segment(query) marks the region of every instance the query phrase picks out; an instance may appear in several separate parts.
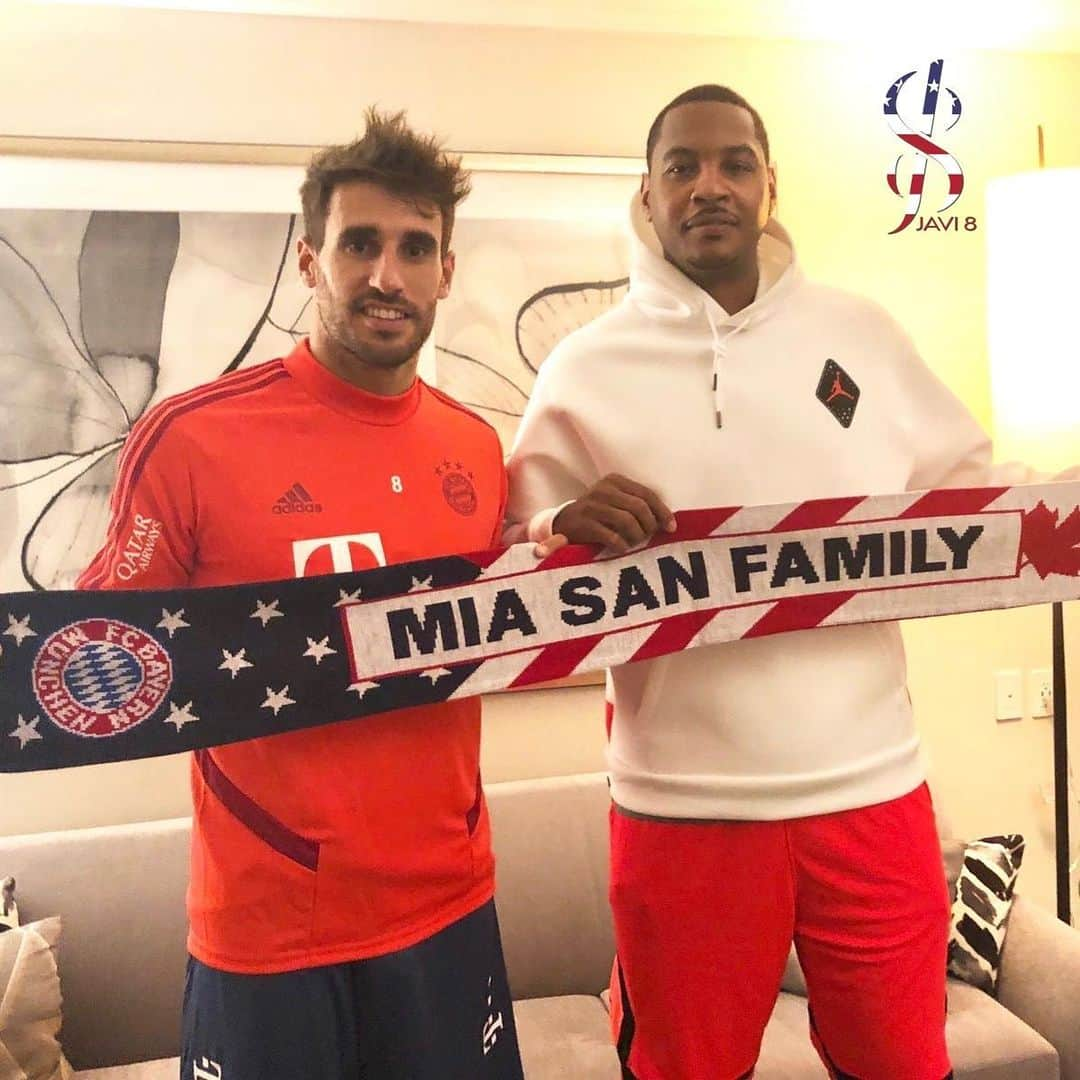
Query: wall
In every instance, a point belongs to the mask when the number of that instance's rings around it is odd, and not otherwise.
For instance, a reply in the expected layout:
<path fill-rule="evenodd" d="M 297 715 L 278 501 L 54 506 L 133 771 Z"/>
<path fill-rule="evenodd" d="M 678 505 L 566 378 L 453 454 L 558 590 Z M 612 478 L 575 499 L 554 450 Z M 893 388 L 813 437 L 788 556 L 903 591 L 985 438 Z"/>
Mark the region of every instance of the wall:
<path fill-rule="evenodd" d="M 416 126 L 438 130 L 456 150 L 639 156 L 645 131 L 658 106 L 679 90 L 700 81 L 727 81 L 753 100 L 767 121 L 779 174 L 780 214 L 793 232 L 809 273 L 878 298 L 907 327 L 931 364 L 986 424 L 990 421 L 985 331 L 983 197 L 988 179 L 1035 166 L 1036 123 L 1046 127 L 1048 165 L 1080 165 L 1080 56 L 946 51 L 945 80 L 964 100 L 964 119 L 944 140 L 964 166 L 967 188 L 954 212 L 980 219 L 976 232 L 887 235 L 901 207 L 883 180 L 900 148 L 880 114 L 886 87 L 902 73 L 926 65 L 932 54 L 815 44 L 268 18 L 164 12 L 8 5 L 2 12 L 6 61 L 0 68 L 0 135 L 313 144 L 354 134 L 368 102 L 407 107 Z M 1024 831 L 1031 844 L 1023 879 L 1028 895 L 1052 905 L 1051 814 L 1043 796 L 1050 782 L 1049 721 L 1025 719 L 1006 726 L 993 722 L 993 672 L 1004 667 L 1048 667 L 1049 614 L 1038 610 L 937 619 L 907 626 L 912 692 L 939 789 L 959 832 Z M 184 805 L 183 763 L 170 760 L 0 780 L 4 832 L 179 813 Z M 502 696 L 490 702 L 485 728 L 485 770 L 490 779 L 600 767 L 602 729 L 596 689 Z M 1075 611 L 1069 613 L 1069 657 L 1080 662 L 1080 627 Z M 1031 207 L 1032 228 L 1052 227 L 1052 207 Z M 941 195 L 940 179 L 930 172 L 927 212 Z"/>

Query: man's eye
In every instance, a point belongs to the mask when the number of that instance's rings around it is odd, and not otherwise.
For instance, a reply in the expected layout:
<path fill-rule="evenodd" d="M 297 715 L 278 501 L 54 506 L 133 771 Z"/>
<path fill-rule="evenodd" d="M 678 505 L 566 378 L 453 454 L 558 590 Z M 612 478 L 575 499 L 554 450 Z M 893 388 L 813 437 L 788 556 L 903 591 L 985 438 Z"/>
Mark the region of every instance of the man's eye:
<path fill-rule="evenodd" d="M 355 254 L 363 254 L 369 250 L 370 244 L 366 241 L 358 241 L 350 241 L 346 246 L 346 250 Z"/>
<path fill-rule="evenodd" d="M 733 172 L 749 173 L 754 171 L 755 167 L 753 163 L 746 161 L 739 161 L 734 163 L 730 166 Z"/>
<path fill-rule="evenodd" d="M 419 245 L 411 245 L 406 248 L 406 253 L 408 257 L 418 259 L 423 257 L 427 254 L 429 249 L 425 246 Z"/>
<path fill-rule="evenodd" d="M 681 175 L 688 171 L 688 166 L 681 164 L 671 164 L 666 171 L 667 175 Z"/>

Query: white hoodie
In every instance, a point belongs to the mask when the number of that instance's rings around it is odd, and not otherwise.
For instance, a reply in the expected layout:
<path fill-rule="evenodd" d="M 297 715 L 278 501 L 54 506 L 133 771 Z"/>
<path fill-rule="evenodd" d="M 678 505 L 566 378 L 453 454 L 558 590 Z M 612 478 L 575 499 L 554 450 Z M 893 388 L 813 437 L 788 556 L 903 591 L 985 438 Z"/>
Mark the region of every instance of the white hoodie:
<path fill-rule="evenodd" d="M 771 220 L 759 244 L 760 285 L 754 302 L 732 316 L 660 254 L 656 234 L 636 208 L 636 241 L 629 294 L 618 307 L 563 340 L 543 365 L 510 456 L 510 521 L 531 522 L 531 539 L 543 539 L 553 515 L 539 513 L 574 499 L 606 474 L 617 472 L 653 488 L 672 509 L 793 502 L 806 499 L 1029 480 L 1024 470 L 990 472 L 990 441 L 959 401 L 924 365 L 907 336 L 878 304 L 805 280 L 783 227 Z M 925 779 L 906 681 L 905 653 L 896 623 L 808 630 L 702 648 L 612 669 L 608 688 L 615 707 L 608 753 L 614 801 L 630 811 L 665 817 L 703 819 L 783 819 L 850 809 L 903 796 Z M 856 382 L 860 393 L 851 426 L 846 429 L 815 396 L 824 366 L 831 358 Z"/>

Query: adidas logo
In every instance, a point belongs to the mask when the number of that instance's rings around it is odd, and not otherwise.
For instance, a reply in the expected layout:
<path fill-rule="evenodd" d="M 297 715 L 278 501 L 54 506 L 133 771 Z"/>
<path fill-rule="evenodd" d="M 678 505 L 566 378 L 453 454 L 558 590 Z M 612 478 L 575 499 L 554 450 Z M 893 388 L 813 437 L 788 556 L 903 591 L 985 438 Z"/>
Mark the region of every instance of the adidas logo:
<path fill-rule="evenodd" d="M 295 482 L 282 496 L 277 499 L 272 508 L 273 514 L 321 513 L 323 509 L 322 505 L 314 501 L 312 497 L 300 482 Z"/>

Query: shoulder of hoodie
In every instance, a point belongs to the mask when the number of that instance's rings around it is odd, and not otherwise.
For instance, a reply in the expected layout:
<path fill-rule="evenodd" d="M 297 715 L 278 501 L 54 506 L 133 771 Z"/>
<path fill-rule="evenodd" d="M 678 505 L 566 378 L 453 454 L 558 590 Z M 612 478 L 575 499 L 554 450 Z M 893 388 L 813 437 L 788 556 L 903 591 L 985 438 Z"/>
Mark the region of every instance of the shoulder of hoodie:
<path fill-rule="evenodd" d="M 792 299 L 797 307 L 807 306 L 829 323 L 842 318 L 846 324 L 875 335 L 875 340 L 880 346 L 882 334 L 888 336 L 895 346 L 906 351 L 914 351 L 914 346 L 908 333 L 892 313 L 881 303 L 868 297 L 833 286 L 823 284 L 804 278 L 799 288 Z"/>
<path fill-rule="evenodd" d="M 640 316 L 635 315 L 628 299 L 624 298 L 621 302 L 583 326 L 572 331 L 559 341 L 542 364 L 537 381 L 537 387 L 558 385 L 569 379 L 578 380 L 589 366 L 610 356 L 613 350 L 621 351 L 630 344 L 640 343 Z"/>
<path fill-rule="evenodd" d="M 631 348 L 641 348 L 642 317 L 625 297 L 622 302 L 584 326 L 570 333 L 556 345 L 541 367 L 536 389 L 550 392 L 559 388 L 569 380 L 579 381 L 590 365 Z M 790 316 L 799 317 L 799 308 L 809 308 L 817 320 L 830 325 L 839 320 L 865 334 L 878 352 L 884 343 L 909 359 L 918 355 L 911 338 L 898 321 L 882 304 L 867 297 L 835 287 L 815 282 L 804 277 L 795 293 L 785 301 Z"/>

